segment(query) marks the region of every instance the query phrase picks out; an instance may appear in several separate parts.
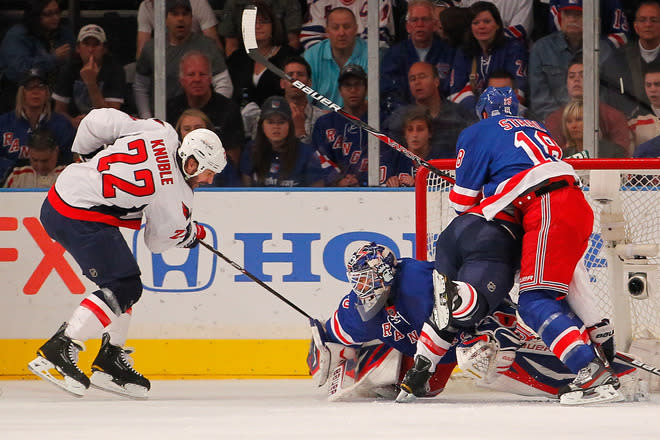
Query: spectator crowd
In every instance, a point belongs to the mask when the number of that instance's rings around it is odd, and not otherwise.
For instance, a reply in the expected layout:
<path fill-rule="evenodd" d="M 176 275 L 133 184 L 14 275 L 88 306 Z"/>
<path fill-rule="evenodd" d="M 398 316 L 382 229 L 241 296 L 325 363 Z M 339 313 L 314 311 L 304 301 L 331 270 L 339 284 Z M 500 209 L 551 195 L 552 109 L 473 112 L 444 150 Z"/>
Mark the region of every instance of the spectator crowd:
<path fill-rule="evenodd" d="M 230 165 L 212 183 L 217 186 L 368 186 L 367 132 L 314 100 L 247 55 L 241 40 L 241 14 L 247 4 L 258 6 L 255 33 L 258 52 L 290 76 L 342 106 L 346 113 L 367 122 L 368 89 L 379 89 L 381 130 L 425 160 L 456 157 L 455 145 L 460 131 L 479 120 L 473 106 L 487 86 L 512 87 L 520 101 L 519 115 L 544 123 L 567 157 L 587 149 L 582 138 L 584 64 L 582 60 L 583 0 L 379 0 L 379 83 L 368 83 L 367 0 L 165 0 L 166 26 L 165 72 L 156 72 L 154 48 L 154 0 L 136 1 L 137 26 L 134 33 L 93 20 L 73 32 L 61 12 L 67 2 L 55 0 L 26 0 L 22 16 L 3 33 L 0 49 L 0 187 L 49 187 L 65 165 L 78 159 L 71 154 L 71 145 L 80 121 L 94 108 L 113 107 L 139 118 L 154 117 L 154 75 L 166 75 L 166 118 L 182 137 L 197 127 L 214 129 L 224 144 Z M 599 0 L 601 22 L 598 158 L 660 157 L 660 0 Z M 380 148 L 379 186 L 413 186 L 417 164 L 383 144 Z M 136 44 L 131 63 L 121 63 L 111 42 L 128 38 Z"/>

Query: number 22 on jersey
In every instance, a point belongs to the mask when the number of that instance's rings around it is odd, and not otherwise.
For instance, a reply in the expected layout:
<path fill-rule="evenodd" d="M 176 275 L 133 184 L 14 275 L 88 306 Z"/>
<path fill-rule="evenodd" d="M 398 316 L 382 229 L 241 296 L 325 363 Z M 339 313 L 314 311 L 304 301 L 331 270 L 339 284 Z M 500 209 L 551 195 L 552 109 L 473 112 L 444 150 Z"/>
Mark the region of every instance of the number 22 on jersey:
<path fill-rule="evenodd" d="M 136 183 L 130 182 L 110 173 L 110 168 L 113 163 L 121 163 L 135 165 L 145 162 L 148 158 L 147 148 L 144 140 L 139 139 L 128 143 L 128 149 L 135 152 L 135 154 L 119 153 L 114 153 L 100 158 L 97 166 L 97 170 L 102 173 L 103 196 L 106 198 L 116 198 L 116 188 L 135 197 L 150 196 L 155 190 L 153 176 L 151 170 L 146 168 L 138 169 L 132 173 Z"/>

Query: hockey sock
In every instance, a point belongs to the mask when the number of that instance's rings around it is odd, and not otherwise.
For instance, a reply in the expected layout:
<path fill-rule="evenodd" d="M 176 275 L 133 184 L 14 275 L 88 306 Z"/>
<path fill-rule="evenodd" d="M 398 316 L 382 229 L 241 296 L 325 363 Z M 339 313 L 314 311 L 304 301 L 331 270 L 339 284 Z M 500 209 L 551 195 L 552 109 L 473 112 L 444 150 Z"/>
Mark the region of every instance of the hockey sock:
<path fill-rule="evenodd" d="M 590 344 L 589 336 L 582 321 L 572 312 L 565 300 L 557 300 L 554 292 L 539 290 L 530 290 L 520 295 L 519 302 L 519 312 L 521 317 L 541 338 L 550 349 L 572 372 L 576 373 L 594 359 L 596 353 Z"/>
<path fill-rule="evenodd" d="M 569 285 L 568 294 L 566 298 L 571 309 L 577 314 L 588 328 L 600 322 L 604 316 L 602 316 L 596 300 L 596 295 L 593 294 L 589 279 L 589 275 L 582 260 L 577 265 L 574 272 L 573 277 Z"/>
<path fill-rule="evenodd" d="M 132 308 L 123 313 L 115 320 L 113 320 L 111 324 L 107 326 L 105 331 L 109 334 L 110 338 L 110 344 L 118 346 L 123 347 L 126 342 L 128 330 L 132 315 Z"/>
<path fill-rule="evenodd" d="M 431 361 L 432 365 L 429 371 L 431 372 L 435 372 L 436 366 L 440 360 L 448 351 L 455 336 L 455 333 L 445 330 L 439 330 L 428 323 L 424 323 L 420 336 L 416 344 L 416 354 L 421 354 Z"/>
<path fill-rule="evenodd" d="M 112 321 L 117 319 L 117 315 L 111 310 L 109 306 L 96 295 L 92 293 L 82 300 L 79 306 L 75 309 L 73 314 L 69 321 L 65 331 L 65 335 L 77 340 L 84 341 L 94 338 L 98 338 L 101 334 L 104 328 L 108 326 Z"/>

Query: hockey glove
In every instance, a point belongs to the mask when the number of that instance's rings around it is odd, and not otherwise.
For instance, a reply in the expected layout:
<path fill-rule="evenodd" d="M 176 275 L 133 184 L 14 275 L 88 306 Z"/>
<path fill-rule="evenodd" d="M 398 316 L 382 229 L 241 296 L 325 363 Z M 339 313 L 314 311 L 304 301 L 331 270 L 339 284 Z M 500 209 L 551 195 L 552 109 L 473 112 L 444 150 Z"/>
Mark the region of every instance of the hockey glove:
<path fill-rule="evenodd" d="M 464 337 L 456 349 L 457 362 L 460 369 L 471 374 L 487 383 L 491 383 L 497 378 L 497 374 L 506 372 L 514 362 L 517 350 L 522 343 L 519 337 L 512 331 L 505 327 L 501 327 L 493 331 L 478 332 L 474 337 Z"/>
<path fill-rule="evenodd" d="M 206 231 L 204 227 L 200 224 L 194 221 L 188 225 L 186 237 L 184 239 L 178 246 L 190 249 L 195 247 L 199 244 L 199 240 L 203 240 L 206 236 Z"/>
<path fill-rule="evenodd" d="M 614 337 L 614 326 L 610 323 L 609 319 L 606 318 L 601 321 L 586 329 L 587 330 L 591 340 L 594 344 L 599 352 L 600 352 L 611 365 L 616 353 Z"/>

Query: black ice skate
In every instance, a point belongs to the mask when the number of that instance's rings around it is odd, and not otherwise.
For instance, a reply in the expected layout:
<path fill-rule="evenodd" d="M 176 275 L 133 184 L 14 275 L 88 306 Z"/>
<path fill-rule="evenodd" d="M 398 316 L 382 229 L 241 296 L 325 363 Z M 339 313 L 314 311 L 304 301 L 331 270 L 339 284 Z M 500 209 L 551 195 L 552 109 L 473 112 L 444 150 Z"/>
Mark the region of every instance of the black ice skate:
<path fill-rule="evenodd" d="M 146 398 L 150 388 L 150 384 L 149 380 L 132 368 L 133 360 L 128 356 L 132 351 L 110 343 L 110 337 L 108 333 L 104 333 L 102 337 L 102 343 L 98 354 L 92 365 L 92 369 L 91 384 L 95 387 L 100 389 L 135 398 Z"/>
<path fill-rule="evenodd" d="M 59 329 L 37 352 L 37 357 L 27 365 L 29 370 L 36 375 L 79 397 L 83 396 L 90 384 L 90 380 L 77 365 L 78 355 L 78 351 L 84 351 L 84 346 L 82 342 L 76 341 L 64 335 L 67 323 L 64 323 Z M 51 372 L 53 369 L 57 371 L 58 375 L 54 376 Z M 61 374 L 62 378 L 58 378 Z"/>
<path fill-rule="evenodd" d="M 429 370 L 432 365 L 431 361 L 423 355 L 416 354 L 414 360 L 414 366 L 407 371 L 401 384 L 400 385 L 400 392 L 395 401 L 401 403 L 406 403 L 415 399 L 415 397 L 422 397 L 426 396 L 429 390 L 429 384 L 428 382 L 432 374 Z"/>
<path fill-rule="evenodd" d="M 620 386 L 619 380 L 603 362 L 600 358 L 597 357 L 585 367 L 579 371 L 575 379 L 570 383 L 560 388 L 558 395 L 560 399 L 560 403 L 566 405 L 577 405 L 606 402 L 616 402 L 624 400 L 624 396 L 617 390 Z"/>

